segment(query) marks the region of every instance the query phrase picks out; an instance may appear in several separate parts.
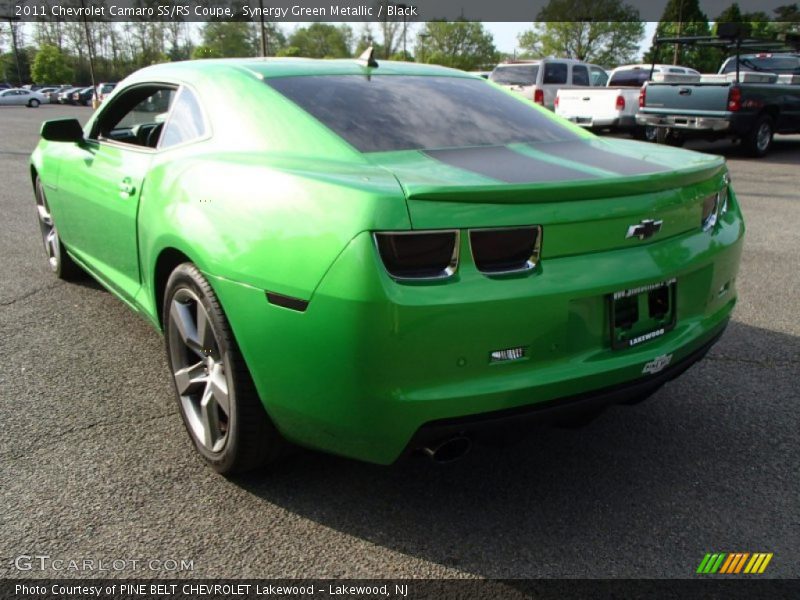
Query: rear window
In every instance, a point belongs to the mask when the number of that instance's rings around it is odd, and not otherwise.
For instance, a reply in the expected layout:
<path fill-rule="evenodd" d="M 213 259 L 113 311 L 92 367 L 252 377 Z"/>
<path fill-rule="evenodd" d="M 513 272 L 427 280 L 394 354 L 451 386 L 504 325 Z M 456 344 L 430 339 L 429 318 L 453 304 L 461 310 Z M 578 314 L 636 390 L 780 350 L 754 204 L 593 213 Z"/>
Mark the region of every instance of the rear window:
<path fill-rule="evenodd" d="M 800 74 L 800 56 L 787 56 L 757 57 L 741 57 L 741 70 L 747 70 L 762 71 L 783 74 Z M 734 57 L 726 63 L 721 73 L 736 72 L 736 59 Z"/>
<path fill-rule="evenodd" d="M 649 80 L 650 70 L 648 69 L 636 69 L 634 70 L 624 70 L 615 72 L 611 77 L 608 86 L 611 87 L 641 87 L 645 82 Z"/>
<path fill-rule="evenodd" d="M 534 107 L 478 79 L 432 76 L 330 76 L 302 76 L 267 79 L 266 83 L 308 112 L 361 152 L 448 148 L 576 139 L 576 134 L 542 114 Z"/>
<path fill-rule="evenodd" d="M 525 65 L 504 66 L 495 68 L 488 79 L 498 84 L 505 85 L 517 85 L 528 86 L 535 85 L 538 73 L 539 64 L 523 64 Z"/>

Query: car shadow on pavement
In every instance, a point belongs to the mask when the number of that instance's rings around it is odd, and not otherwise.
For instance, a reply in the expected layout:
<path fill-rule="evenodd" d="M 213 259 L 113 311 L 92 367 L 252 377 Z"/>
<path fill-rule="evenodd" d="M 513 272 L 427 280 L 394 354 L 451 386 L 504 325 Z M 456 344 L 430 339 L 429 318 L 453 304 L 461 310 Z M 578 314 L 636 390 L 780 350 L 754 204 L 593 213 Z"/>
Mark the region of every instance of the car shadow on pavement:
<path fill-rule="evenodd" d="M 676 576 L 693 572 L 701 550 L 732 543 L 764 544 L 772 552 L 788 537 L 782 528 L 798 516 L 792 500 L 799 492 L 793 470 L 798 464 L 796 380 L 800 358 L 800 338 L 734 322 L 706 358 L 641 405 L 609 408 L 598 420 L 579 430 L 539 427 L 518 443 L 495 447 L 476 446 L 463 460 L 441 467 L 419 455 L 390 467 L 380 467 L 303 450 L 277 467 L 237 480 L 237 484 L 257 497 L 317 523 L 401 553 L 475 575 L 488 577 L 597 576 Z"/>
<path fill-rule="evenodd" d="M 725 140 L 710 142 L 701 140 L 691 141 L 685 145 L 685 149 L 720 155 L 733 160 L 747 160 L 775 164 L 800 165 L 800 136 L 783 136 L 779 135 L 774 138 L 773 145 L 767 156 L 760 158 L 751 157 L 740 144 Z"/>

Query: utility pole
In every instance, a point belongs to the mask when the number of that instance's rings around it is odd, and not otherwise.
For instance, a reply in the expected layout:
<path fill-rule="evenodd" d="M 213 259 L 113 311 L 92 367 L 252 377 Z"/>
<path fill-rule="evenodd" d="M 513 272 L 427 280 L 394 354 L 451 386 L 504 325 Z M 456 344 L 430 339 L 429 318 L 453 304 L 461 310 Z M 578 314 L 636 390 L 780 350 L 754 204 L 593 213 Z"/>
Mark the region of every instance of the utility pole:
<path fill-rule="evenodd" d="M 682 16 L 683 0 L 680 0 L 678 8 L 679 13 L 678 16 L 678 21 L 677 36 L 680 37 L 682 30 Z M 673 65 L 678 65 L 680 61 L 680 44 L 676 43 L 674 46 L 673 59 Z"/>
<path fill-rule="evenodd" d="M 262 58 L 267 56 L 267 41 L 265 28 L 264 15 L 264 9 L 263 0 L 259 0 L 260 12 L 260 31 L 261 53 Z"/>
<path fill-rule="evenodd" d="M 95 79 L 93 55 L 93 46 L 86 16 L 85 4 L 84 0 L 81 0 L 81 6 L 83 10 L 83 16 L 84 30 L 87 44 L 87 48 L 92 86 L 93 93 L 92 94 L 92 100 L 93 108 L 95 109 L 99 106 L 99 102 L 97 94 L 97 87 Z"/>

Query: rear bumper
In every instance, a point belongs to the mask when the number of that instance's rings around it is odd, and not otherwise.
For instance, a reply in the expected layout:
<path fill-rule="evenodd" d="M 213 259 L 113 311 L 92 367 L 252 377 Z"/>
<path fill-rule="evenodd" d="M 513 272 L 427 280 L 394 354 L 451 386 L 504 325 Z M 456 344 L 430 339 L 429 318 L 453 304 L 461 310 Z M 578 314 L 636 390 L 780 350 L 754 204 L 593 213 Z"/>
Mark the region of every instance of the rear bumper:
<path fill-rule="evenodd" d="M 543 259 L 535 271 L 507 278 L 487 278 L 469 263 L 469 247 L 462 247 L 464 262 L 450 280 L 423 284 L 400 284 L 387 277 L 368 231 L 354 238 L 332 265 L 302 312 L 268 303 L 264 290 L 208 276 L 222 303 L 266 409 L 280 431 L 294 443 L 376 463 L 391 464 L 432 424 L 507 411 L 522 411 L 573 403 L 576 398 L 593 398 L 592 402 L 619 401 L 609 390 L 645 390 L 663 383 L 662 378 L 697 360 L 726 323 L 735 305 L 735 282 L 745 229 L 733 196 L 732 206 L 713 235 L 699 230 L 631 248 Z M 660 337 L 623 351 L 610 348 L 608 294 L 673 278 L 677 279 L 677 325 Z M 524 359 L 500 363 L 490 361 L 491 351 L 522 346 L 528 350 Z M 647 375 L 644 368 L 657 358 L 670 356 L 670 369 Z"/>
<path fill-rule="evenodd" d="M 592 117 L 579 117 L 573 116 L 565 118 L 578 125 L 590 129 L 630 129 L 636 126 L 636 120 L 634 115 L 625 115 L 617 117 L 602 117 L 598 118 Z"/>
<path fill-rule="evenodd" d="M 646 376 L 616 385 L 536 404 L 463 417 L 433 421 L 425 424 L 418 430 L 406 448 L 406 453 L 434 444 L 438 441 L 457 435 L 482 435 L 512 429 L 519 429 L 530 425 L 556 422 L 594 410 L 599 410 L 612 405 L 632 402 L 651 394 L 669 381 L 676 378 L 705 356 L 722 335 L 728 323 L 727 319 L 707 334 L 711 337 L 679 361 L 671 364 L 656 374 Z"/>
<path fill-rule="evenodd" d="M 640 112 L 636 117 L 636 123 L 642 126 L 661 127 L 693 131 L 726 132 L 731 128 L 731 119 L 727 118 L 684 115 L 671 115 L 645 114 Z"/>

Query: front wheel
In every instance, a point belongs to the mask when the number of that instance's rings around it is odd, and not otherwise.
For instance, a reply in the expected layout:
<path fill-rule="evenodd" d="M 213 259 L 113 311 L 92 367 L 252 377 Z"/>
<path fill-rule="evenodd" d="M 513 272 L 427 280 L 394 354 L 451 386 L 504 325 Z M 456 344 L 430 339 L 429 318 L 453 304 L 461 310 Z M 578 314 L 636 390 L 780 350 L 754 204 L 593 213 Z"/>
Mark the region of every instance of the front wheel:
<path fill-rule="evenodd" d="M 287 445 L 265 411 L 216 295 L 208 282 L 192 263 L 183 263 L 174 270 L 168 280 L 163 308 L 163 317 L 166 349 L 181 416 L 195 448 L 207 464 L 219 473 L 230 475 L 264 466 L 282 455 Z"/>
<path fill-rule="evenodd" d="M 31 99 L 28 104 L 29 107 L 34 108 L 38 108 L 40 104 L 40 101 L 37 99 Z"/>
<path fill-rule="evenodd" d="M 774 135 L 774 128 L 772 118 L 767 115 L 762 115 L 756 122 L 754 126 L 748 134 L 743 138 L 743 144 L 746 150 L 751 156 L 758 157 L 763 157 L 768 153 L 771 147 Z"/>

